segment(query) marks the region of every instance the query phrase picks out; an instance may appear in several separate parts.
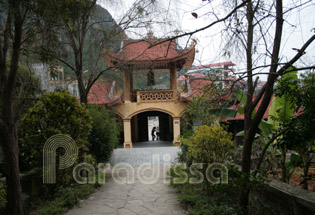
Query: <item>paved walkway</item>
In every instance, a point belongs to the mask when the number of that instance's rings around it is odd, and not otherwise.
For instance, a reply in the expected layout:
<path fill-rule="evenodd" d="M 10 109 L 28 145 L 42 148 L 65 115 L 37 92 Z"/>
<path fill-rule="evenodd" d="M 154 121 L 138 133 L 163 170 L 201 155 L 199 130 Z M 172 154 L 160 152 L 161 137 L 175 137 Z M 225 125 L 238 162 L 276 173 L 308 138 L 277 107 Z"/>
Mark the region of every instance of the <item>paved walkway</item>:
<path fill-rule="evenodd" d="M 67 215 L 150 215 L 184 215 L 185 213 L 177 201 L 176 192 L 168 183 L 168 177 L 166 173 L 170 165 L 174 160 L 179 150 L 179 147 L 157 147 L 155 148 L 145 148 L 117 149 L 114 151 L 110 173 L 107 181 L 97 192 L 91 195 L 89 199 L 85 200 L 73 209 L 68 212 Z"/>
<path fill-rule="evenodd" d="M 156 141 L 152 141 L 138 142 L 132 143 L 133 148 L 139 148 L 156 147 L 172 147 L 174 146 L 172 142 L 170 141 L 162 141 L 154 140 Z M 118 148 L 123 148 L 123 144 L 120 144 Z"/>

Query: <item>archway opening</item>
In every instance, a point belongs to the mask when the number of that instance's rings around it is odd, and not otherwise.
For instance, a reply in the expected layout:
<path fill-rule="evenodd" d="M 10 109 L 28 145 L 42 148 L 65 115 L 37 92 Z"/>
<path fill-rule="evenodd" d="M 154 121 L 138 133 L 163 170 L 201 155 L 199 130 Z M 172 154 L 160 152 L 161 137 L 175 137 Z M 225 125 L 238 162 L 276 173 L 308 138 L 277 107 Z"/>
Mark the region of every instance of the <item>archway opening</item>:
<path fill-rule="evenodd" d="M 173 137 L 173 120 L 172 116 L 166 113 L 159 111 L 146 111 L 136 115 L 131 118 L 131 127 L 132 139 L 133 147 L 142 146 L 146 147 L 151 146 L 161 146 L 172 145 Z M 153 141 L 152 134 L 155 136 Z M 154 132 L 151 131 L 155 128 Z"/>
<path fill-rule="evenodd" d="M 159 116 L 149 116 L 147 117 L 148 123 L 148 141 L 160 140 L 159 123 Z"/>

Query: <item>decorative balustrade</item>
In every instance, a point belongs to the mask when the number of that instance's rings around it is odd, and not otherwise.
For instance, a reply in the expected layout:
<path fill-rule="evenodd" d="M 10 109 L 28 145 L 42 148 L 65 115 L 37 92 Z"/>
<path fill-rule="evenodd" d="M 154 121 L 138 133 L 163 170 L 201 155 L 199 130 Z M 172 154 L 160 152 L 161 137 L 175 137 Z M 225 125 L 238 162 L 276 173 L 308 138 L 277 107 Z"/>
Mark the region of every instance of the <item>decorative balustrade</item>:
<path fill-rule="evenodd" d="M 175 95 L 173 90 L 158 90 L 154 91 L 137 91 L 137 102 L 156 102 L 171 101 L 175 99 Z"/>

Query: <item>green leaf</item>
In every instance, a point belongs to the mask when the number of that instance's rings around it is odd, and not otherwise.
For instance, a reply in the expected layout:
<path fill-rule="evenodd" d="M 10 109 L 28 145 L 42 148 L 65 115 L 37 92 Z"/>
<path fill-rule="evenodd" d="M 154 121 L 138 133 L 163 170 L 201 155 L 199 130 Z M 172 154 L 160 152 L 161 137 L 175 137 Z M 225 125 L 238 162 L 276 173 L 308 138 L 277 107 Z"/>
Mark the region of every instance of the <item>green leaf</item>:
<path fill-rule="evenodd" d="M 246 104 L 246 101 L 247 97 L 244 93 L 244 92 L 239 89 L 238 89 L 235 94 L 235 95 L 240 103 L 244 105 Z"/>
<path fill-rule="evenodd" d="M 280 122 L 285 123 L 283 122 L 288 122 L 293 115 L 294 111 L 295 104 L 294 104 L 283 95 L 281 96 L 275 96 L 272 101 L 271 106 L 269 110 L 269 114 L 268 121 L 272 125 L 275 130 L 279 127 Z M 287 88 L 292 90 L 298 86 L 290 83 L 290 81 L 298 79 L 297 75 L 297 71 L 294 71 L 294 67 L 289 67 L 286 71 L 291 71 L 292 69 L 292 72 L 287 73 L 282 76 L 276 88 L 281 88 L 281 86 L 285 85 L 289 87 L 290 88 Z"/>
<path fill-rule="evenodd" d="M 272 129 L 273 125 L 267 121 L 263 120 L 262 119 L 259 125 L 259 128 L 262 132 L 263 136 L 267 137 L 271 135 L 269 134 L 272 134 Z"/>
<path fill-rule="evenodd" d="M 244 114 L 244 107 L 243 106 L 239 106 L 238 109 L 238 113 L 240 114 Z"/>
<path fill-rule="evenodd" d="M 235 135 L 239 137 L 240 136 L 244 136 L 244 130 L 239 132 Z"/>

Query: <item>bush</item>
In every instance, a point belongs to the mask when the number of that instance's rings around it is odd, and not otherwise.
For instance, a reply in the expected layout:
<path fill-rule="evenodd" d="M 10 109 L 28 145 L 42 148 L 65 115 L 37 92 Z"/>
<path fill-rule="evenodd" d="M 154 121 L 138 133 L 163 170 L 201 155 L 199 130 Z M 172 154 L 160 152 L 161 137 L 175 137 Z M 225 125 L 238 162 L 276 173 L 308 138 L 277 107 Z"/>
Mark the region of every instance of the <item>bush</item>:
<path fill-rule="evenodd" d="M 232 140 L 232 134 L 227 132 L 221 126 L 216 124 L 213 124 L 209 126 L 204 125 L 198 128 L 193 135 L 193 136 L 187 139 L 183 139 L 183 144 L 187 146 L 188 150 L 187 154 L 190 159 L 194 162 L 199 163 L 206 163 L 210 164 L 216 162 L 222 163 L 225 161 L 230 160 L 235 155 L 233 150 L 234 144 Z"/>
<path fill-rule="evenodd" d="M 181 150 L 178 153 L 177 161 L 180 163 L 185 163 L 189 166 L 191 165 L 192 161 L 190 157 L 188 155 L 188 146 L 185 144 L 187 139 L 191 138 L 192 137 L 194 133 L 192 129 L 186 129 L 188 130 L 184 130 L 183 133 L 180 138 L 180 142 L 181 142 L 180 146 Z"/>
<path fill-rule="evenodd" d="M 85 147 L 88 143 L 87 138 L 90 131 L 92 122 L 88 111 L 85 106 L 78 103 L 75 97 L 71 96 L 69 92 L 65 91 L 60 92 L 55 92 L 47 93 L 41 97 L 38 102 L 34 104 L 34 106 L 30 108 L 24 116 L 19 126 L 19 137 L 21 160 L 24 168 L 31 168 L 42 167 L 43 157 L 43 152 L 42 150 L 45 143 L 50 137 L 56 134 L 65 134 L 71 136 L 72 138 L 77 144 L 79 148 Z"/>
<path fill-rule="evenodd" d="M 119 130 L 115 118 L 111 117 L 110 112 L 105 108 L 98 108 L 97 106 L 93 106 L 89 108 L 91 115 L 93 119 L 93 127 L 88 139 L 90 143 L 90 153 L 95 156 L 97 163 L 104 162 L 109 160 L 114 149 L 118 145 L 119 141 Z"/>
<path fill-rule="evenodd" d="M 36 168 L 42 169 L 43 163 L 43 147 L 46 141 L 52 136 L 58 134 L 62 134 L 69 135 L 76 143 L 79 149 L 87 149 L 88 141 L 88 135 L 90 131 L 92 123 L 89 112 L 84 105 L 78 103 L 75 97 L 71 96 L 69 92 L 63 90 L 62 92 L 53 92 L 45 94 L 28 110 L 22 119 L 19 126 L 20 161 L 21 170 L 24 171 Z M 71 168 L 62 170 L 58 169 L 57 174 L 57 185 L 45 185 L 46 188 L 51 190 L 47 190 L 42 194 L 48 194 L 54 191 L 59 184 L 66 185 L 70 183 L 72 172 Z M 56 153 L 63 154 L 63 151 L 58 149 Z"/>
<path fill-rule="evenodd" d="M 229 180 L 229 184 L 211 184 L 205 183 L 195 184 L 191 184 L 187 181 L 186 183 L 180 184 L 171 183 L 171 185 L 175 187 L 179 192 L 178 199 L 182 206 L 187 210 L 187 214 L 192 215 L 211 215 L 215 214 L 226 215 L 238 214 L 237 199 L 237 195 L 234 193 L 238 193 L 240 189 L 239 182 L 232 174 L 238 170 L 229 167 L 229 172 L 231 172 L 232 176 Z M 179 176 L 175 174 L 175 172 L 173 167 L 170 172 L 171 176 L 171 182 L 175 179 L 173 178 Z M 185 169 L 186 173 L 190 178 L 192 176 L 188 169 Z"/>

